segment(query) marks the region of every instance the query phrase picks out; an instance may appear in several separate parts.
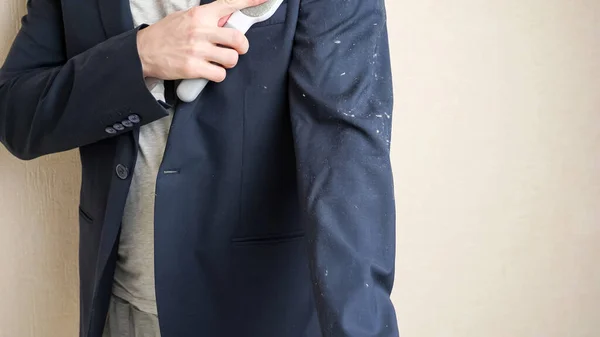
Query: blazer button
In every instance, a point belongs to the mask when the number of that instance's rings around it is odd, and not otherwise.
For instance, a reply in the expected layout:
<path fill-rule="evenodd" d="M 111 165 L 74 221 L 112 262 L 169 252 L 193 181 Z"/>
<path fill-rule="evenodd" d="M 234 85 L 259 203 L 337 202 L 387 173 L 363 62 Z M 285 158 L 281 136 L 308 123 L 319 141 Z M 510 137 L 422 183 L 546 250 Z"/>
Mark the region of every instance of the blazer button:
<path fill-rule="evenodd" d="M 126 119 L 126 120 L 121 121 L 121 124 L 126 127 L 129 128 L 133 126 L 133 124 L 130 120 Z"/>
<path fill-rule="evenodd" d="M 109 134 L 114 134 L 118 132 L 112 127 L 107 127 L 106 129 L 105 127 L 105 132 Z"/>
<path fill-rule="evenodd" d="M 125 127 L 120 123 L 116 123 L 112 126 L 115 130 L 120 131 L 124 130 Z"/>
<path fill-rule="evenodd" d="M 140 117 L 136 114 L 132 114 L 128 116 L 128 120 L 131 121 L 131 122 L 136 124 L 140 122 Z"/>
<path fill-rule="evenodd" d="M 123 180 L 127 179 L 129 172 L 127 167 L 121 164 L 118 164 L 116 167 L 116 173 L 119 178 Z"/>

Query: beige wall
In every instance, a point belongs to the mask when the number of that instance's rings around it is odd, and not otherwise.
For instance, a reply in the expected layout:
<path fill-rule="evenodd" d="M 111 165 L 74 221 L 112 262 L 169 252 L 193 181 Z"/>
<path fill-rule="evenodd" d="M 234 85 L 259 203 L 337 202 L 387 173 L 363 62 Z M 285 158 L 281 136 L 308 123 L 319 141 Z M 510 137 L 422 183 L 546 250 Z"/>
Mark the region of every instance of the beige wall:
<path fill-rule="evenodd" d="M 78 330 L 78 290 L 77 247 L 78 243 L 77 210 L 78 186 L 80 177 L 76 152 L 45 157 L 31 162 L 21 162 L 11 157 L 4 148 L 0 145 L 0 337 L 75 337 Z M 20 18 L 25 12 L 25 0 L 0 0 L 0 60 L 3 60 L 18 28 Z"/>
<path fill-rule="evenodd" d="M 395 300 L 404 337 L 600 337 L 600 197 L 600 3 L 596 0 L 499 0 L 415 1 L 395 0 L 388 3 L 397 99 L 393 145 L 398 207 L 398 256 Z M 26 163 L 14 160 L 4 150 L 0 151 L 0 305 L 0 337 L 74 337 L 77 325 L 76 212 L 78 181 L 78 161 L 74 152 L 52 156 Z M 0 0 L 0 59 L 4 56 L 17 28 L 17 18 L 23 14 L 24 0 Z"/>

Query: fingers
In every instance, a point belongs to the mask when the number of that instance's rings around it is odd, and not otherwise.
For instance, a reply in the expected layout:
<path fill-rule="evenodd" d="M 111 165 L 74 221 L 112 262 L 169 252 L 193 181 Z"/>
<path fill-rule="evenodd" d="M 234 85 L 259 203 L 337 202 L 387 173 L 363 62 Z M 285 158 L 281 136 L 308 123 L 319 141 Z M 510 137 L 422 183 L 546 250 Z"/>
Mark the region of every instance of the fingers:
<path fill-rule="evenodd" d="M 185 69 L 186 78 L 204 78 L 210 81 L 219 83 L 223 81 L 226 77 L 226 69 L 219 65 L 215 64 L 205 61 L 200 61 L 188 64 L 187 69 Z"/>
<path fill-rule="evenodd" d="M 230 15 L 238 10 L 259 5 L 267 1 L 268 0 L 216 0 L 209 4 L 204 5 L 205 9 L 212 14 L 217 18 L 221 18 Z"/>
<path fill-rule="evenodd" d="M 213 30 L 209 38 L 210 42 L 216 45 L 220 45 L 234 49 L 237 53 L 241 54 L 245 54 L 249 48 L 249 44 L 248 40 L 244 34 L 235 29 L 229 28 L 218 28 Z"/>
<path fill-rule="evenodd" d="M 239 58 L 238 52 L 232 49 L 214 46 L 210 46 L 212 47 L 208 47 L 207 54 L 207 60 L 211 62 L 219 64 L 225 68 L 230 69 L 236 66 L 238 62 Z"/>

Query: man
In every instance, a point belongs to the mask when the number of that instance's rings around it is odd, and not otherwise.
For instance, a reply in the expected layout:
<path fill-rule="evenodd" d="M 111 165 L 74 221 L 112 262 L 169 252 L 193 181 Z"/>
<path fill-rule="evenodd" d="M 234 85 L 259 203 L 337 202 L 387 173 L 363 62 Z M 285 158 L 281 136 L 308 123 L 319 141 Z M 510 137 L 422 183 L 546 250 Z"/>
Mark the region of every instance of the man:
<path fill-rule="evenodd" d="M 80 336 L 248 337 L 397 337 L 395 312 L 390 299 L 394 268 L 394 204 L 389 152 L 391 125 L 392 91 L 384 0 L 286 0 L 271 19 L 254 26 L 246 36 L 223 26 L 231 12 L 261 3 L 265 0 L 221 0 L 199 4 L 189 0 L 29 0 L 24 23 L 0 72 L 0 139 L 10 152 L 24 160 L 79 147 L 82 169 L 80 208 Z M 180 79 L 205 78 L 212 81 L 193 103 L 178 102 L 173 93 Z"/>

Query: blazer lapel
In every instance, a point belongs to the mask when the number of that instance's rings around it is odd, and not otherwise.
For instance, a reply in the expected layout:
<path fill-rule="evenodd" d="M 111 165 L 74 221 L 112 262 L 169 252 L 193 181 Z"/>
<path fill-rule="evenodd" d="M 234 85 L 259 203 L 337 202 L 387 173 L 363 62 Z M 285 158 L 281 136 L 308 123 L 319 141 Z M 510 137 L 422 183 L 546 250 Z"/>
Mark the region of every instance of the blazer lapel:
<path fill-rule="evenodd" d="M 134 28 L 133 25 L 133 21 L 131 13 L 129 0 L 98 0 L 99 11 L 106 36 L 108 38 L 118 35 Z"/>

